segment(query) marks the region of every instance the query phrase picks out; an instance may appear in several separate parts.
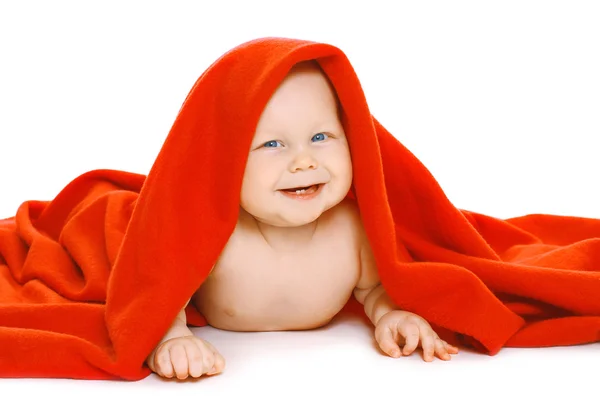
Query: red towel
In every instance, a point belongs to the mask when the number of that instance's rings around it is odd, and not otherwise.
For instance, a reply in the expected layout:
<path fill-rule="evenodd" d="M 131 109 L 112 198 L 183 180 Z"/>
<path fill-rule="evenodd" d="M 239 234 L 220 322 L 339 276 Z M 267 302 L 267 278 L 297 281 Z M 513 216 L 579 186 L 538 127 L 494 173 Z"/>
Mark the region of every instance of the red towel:
<path fill-rule="evenodd" d="M 262 38 L 231 49 L 206 70 L 192 88 L 147 178 L 141 175 L 111 170 L 92 171 L 75 179 L 51 202 L 29 201 L 22 204 L 14 217 L 0 221 L 0 375 L 7 377 L 64 377 L 94 379 L 142 379 L 150 373 L 144 362 L 183 305 L 204 280 L 232 233 L 237 218 L 243 171 L 254 129 L 268 99 L 294 63 L 316 58 L 335 88 L 342 106 L 342 122 L 350 144 L 354 172 L 353 189 L 384 287 L 398 306 L 425 317 L 447 339 L 472 346 L 484 353 L 495 354 L 504 346 L 529 347 L 588 343 L 600 341 L 600 220 L 540 215 L 502 220 L 454 208 L 428 170 L 371 115 L 354 69 L 342 51 L 331 45 L 294 39 Z M 189 324 L 204 325 L 202 317 L 191 307 L 187 310 Z M 227 138 L 227 152 L 222 152 L 221 138 Z"/>

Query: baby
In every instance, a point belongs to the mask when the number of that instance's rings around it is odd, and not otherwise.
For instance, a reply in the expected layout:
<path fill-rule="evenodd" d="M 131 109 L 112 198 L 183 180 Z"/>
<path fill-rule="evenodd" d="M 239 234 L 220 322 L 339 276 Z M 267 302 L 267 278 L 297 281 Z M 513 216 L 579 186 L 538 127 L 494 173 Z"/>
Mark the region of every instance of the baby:
<path fill-rule="evenodd" d="M 252 142 L 243 179 L 238 220 L 234 231 L 207 279 L 191 298 L 208 323 L 215 328 L 234 331 L 268 331 L 313 329 L 327 324 L 345 305 L 352 295 L 363 305 L 366 314 L 375 327 L 374 337 L 382 351 L 393 357 L 411 354 L 420 345 L 425 361 L 432 361 L 435 356 L 447 361 L 458 349 L 439 338 L 423 317 L 397 309 L 380 283 L 372 253 L 355 203 L 346 197 L 352 184 L 352 168 L 349 147 L 339 116 L 339 103 L 333 87 L 316 62 L 309 61 L 296 64 L 273 94 L 260 117 Z M 224 369 L 225 360 L 211 344 L 195 336 L 187 327 L 183 308 L 166 334 L 147 359 L 148 366 L 161 377 L 182 379 L 220 373 Z M 230 139 L 224 138 L 222 144 L 225 150 Z"/>

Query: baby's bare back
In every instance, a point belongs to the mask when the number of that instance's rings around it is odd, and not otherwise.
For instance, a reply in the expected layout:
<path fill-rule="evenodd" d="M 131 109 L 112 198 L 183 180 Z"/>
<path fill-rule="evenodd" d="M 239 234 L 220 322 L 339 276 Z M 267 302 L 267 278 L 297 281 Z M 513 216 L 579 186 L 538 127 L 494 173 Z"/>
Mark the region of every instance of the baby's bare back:
<path fill-rule="evenodd" d="M 267 331 L 313 329 L 327 324 L 344 306 L 350 298 L 359 278 L 360 262 L 359 240 L 356 225 L 357 217 L 355 203 L 345 201 L 321 215 L 311 240 L 305 245 L 295 247 L 293 251 L 276 250 L 268 244 L 253 219 L 248 216 L 241 216 L 235 230 L 210 275 L 192 298 L 194 303 L 210 325 L 217 328 L 235 331 Z"/>

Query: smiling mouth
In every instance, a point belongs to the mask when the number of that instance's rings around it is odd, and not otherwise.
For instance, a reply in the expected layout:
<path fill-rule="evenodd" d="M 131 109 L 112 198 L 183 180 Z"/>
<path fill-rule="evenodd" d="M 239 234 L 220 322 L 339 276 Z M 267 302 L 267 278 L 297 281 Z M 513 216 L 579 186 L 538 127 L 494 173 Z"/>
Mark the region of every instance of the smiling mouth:
<path fill-rule="evenodd" d="M 311 197 L 317 194 L 322 189 L 323 183 L 314 184 L 313 185 L 294 188 L 284 189 L 280 189 L 279 191 L 286 195 L 290 197 L 302 198 L 303 197 Z"/>

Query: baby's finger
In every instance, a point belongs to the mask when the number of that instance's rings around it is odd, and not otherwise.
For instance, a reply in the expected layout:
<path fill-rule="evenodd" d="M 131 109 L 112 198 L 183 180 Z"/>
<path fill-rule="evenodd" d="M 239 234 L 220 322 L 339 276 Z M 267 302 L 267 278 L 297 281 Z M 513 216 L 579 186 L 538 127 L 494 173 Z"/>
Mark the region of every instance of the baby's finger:
<path fill-rule="evenodd" d="M 194 340 L 199 344 L 201 344 L 208 348 L 213 354 L 217 354 L 218 352 L 214 346 L 209 342 L 205 340 L 197 338 L 197 339 Z"/>
<path fill-rule="evenodd" d="M 444 341 L 438 338 L 435 341 L 435 352 L 437 356 L 441 359 L 446 361 L 451 359 L 450 355 L 447 351 L 446 345 Z"/>
<path fill-rule="evenodd" d="M 404 337 L 405 343 L 402 351 L 403 355 L 410 355 L 417 347 L 419 343 L 419 338 L 420 334 L 419 331 L 419 327 L 415 323 L 409 322 L 404 322 L 398 325 L 398 330 L 400 334 Z"/>
<path fill-rule="evenodd" d="M 172 365 L 168 348 L 162 345 L 157 351 L 154 358 L 154 364 L 156 372 L 160 375 L 167 378 L 173 378 L 174 372 Z"/>
<path fill-rule="evenodd" d="M 424 360 L 428 362 L 432 361 L 434 359 L 435 345 L 435 336 L 430 333 L 424 333 L 422 330 L 421 339 L 421 345 L 422 347 Z"/>
<path fill-rule="evenodd" d="M 206 374 L 212 375 L 215 374 L 220 373 L 224 370 L 225 366 L 225 360 L 223 356 L 221 354 L 217 352 L 215 355 L 215 362 L 213 368 L 213 370 L 209 371 L 210 372 Z"/>
<path fill-rule="evenodd" d="M 451 354 L 457 354 L 459 351 L 460 350 L 456 347 L 444 341 L 445 346 L 447 351 Z"/>
<path fill-rule="evenodd" d="M 203 372 L 208 374 L 208 372 L 210 372 L 214 369 L 215 361 L 215 354 L 210 351 L 211 350 L 205 349 L 204 351 L 204 355 Z"/>
<path fill-rule="evenodd" d="M 223 370 L 225 364 L 225 360 L 215 348 L 212 344 L 204 340 L 198 339 L 194 339 L 194 341 L 199 348 L 204 351 L 205 357 L 204 372 L 207 375 L 211 375 L 219 373 Z"/>
<path fill-rule="evenodd" d="M 383 351 L 390 356 L 396 358 L 400 356 L 400 348 L 394 339 L 391 331 L 388 327 L 384 327 L 379 333 L 379 338 L 376 338 L 382 351 Z"/>
<path fill-rule="evenodd" d="M 189 366 L 186 352 L 184 346 L 180 344 L 174 344 L 169 350 L 171 359 L 171 363 L 173 367 L 175 374 L 178 379 L 186 379 L 189 374 Z"/>
<path fill-rule="evenodd" d="M 215 355 L 215 359 L 213 367 L 206 372 L 206 376 L 211 376 L 222 372 L 224 368 L 225 362 L 222 356 L 220 355 Z"/>
<path fill-rule="evenodd" d="M 200 377 L 204 371 L 205 367 L 204 365 L 206 357 L 205 353 L 196 346 L 198 345 L 191 343 L 193 344 L 186 344 L 185 349 L 188 362 L 188 367 L 189 375 L 196 378 Z"/>

